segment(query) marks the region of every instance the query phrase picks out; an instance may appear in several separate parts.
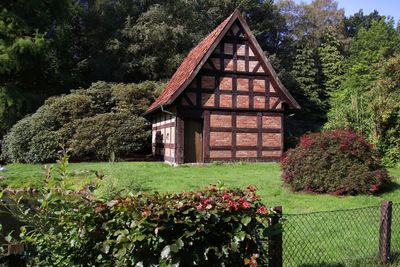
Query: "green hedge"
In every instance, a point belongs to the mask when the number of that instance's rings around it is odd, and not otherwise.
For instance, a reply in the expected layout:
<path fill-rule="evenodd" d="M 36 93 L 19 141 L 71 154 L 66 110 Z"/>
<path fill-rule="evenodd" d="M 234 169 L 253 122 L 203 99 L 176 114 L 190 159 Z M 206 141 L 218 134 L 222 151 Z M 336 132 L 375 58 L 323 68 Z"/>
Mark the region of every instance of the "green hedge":
<path fill-rule="evenodd" d="M 33 114 L 16 123 L 4 138 L 2 144 L 2 159 L 11 162 L 20 162 L 35 163 L 50 162 L 55 160 L 57 151 L 63 146 L 71 150 L 71 156 L 73 160 L 89 160 L 93 159 L 102 160 L 107 159 L 112 155 L 119 157 L 127 157 L 140 153 L 146 153 L 150 151 L 150 124 L 140 116 L 146 109 L 159 93 L 162 87 L 161 83 L 147 81 L 140 84 L 116 84 L 101 82 L 94 83 L 87 89 L 73 90 L 70 94 L 47 99 L 45 103 Z"/>
<path fill-rule="evenodd" d="M 48 222 L 46 227 L 35 233 L 28 233 L 23 237 L 26 242 L 36 248 L 38 254 L 33 261 L 39 266 L 209 266 L 267 266 L 267 238 L 278 231 L 268 225 L 271 214 L 260 202 L 252 187 L 245 190 L 233 189 L 220 189 L 214 186 L 202 191 L 166 194 L 142 194 L 106 202 L 91 202 L 83 204 L 73 203 L 68 204 L 61 202 L 48 202 L 51 215 L 56 214 L 52 222 Z"/>

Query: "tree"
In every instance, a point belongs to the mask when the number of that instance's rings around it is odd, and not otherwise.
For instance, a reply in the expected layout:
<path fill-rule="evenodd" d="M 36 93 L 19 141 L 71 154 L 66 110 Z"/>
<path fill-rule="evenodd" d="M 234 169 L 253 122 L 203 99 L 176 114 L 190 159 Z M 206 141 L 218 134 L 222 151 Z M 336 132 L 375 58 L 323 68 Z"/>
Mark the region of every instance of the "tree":
<path fill-rule="evenodd" d="M 297 4 L 292 0 L 280 0 L 277 4 L 280 10 L 288 23 L 290 32 L 294 41 L 299 41 L 306 39 L 309 41 L 312 48 L 317 48 L 323 39 L 324 34 L 329 30 L 335 34 L 342 43 L 344 40 L 344 10 L 338 8 L 337 2 L 333 0 L 313 0 L 310 4 L 303 3 Z"/>
<path fill-rule="evenodd" d="M 230 0 L 226 1 L 189 1 L 180 0 L 176 1 L 156 1 L 142 12 L 137 18 L 127 16 L 123 27 L 118 32 L 116 37 L 110 43 L 110 48 L 114 54 L 118 54 L 120 58 L 120 68 L 116 71 L 124 82 L 131 82 L 140 79 L 164 79 L 170 77 L 190 50 L 192 48 L 238 7 L 244 14 L 262 48 L 270 54 L 278 54 L 279 59 L 285 57 L 287 51 L 285 29 L 285 20 L 279 13 L 277 8 L 269 1 L 243 0 L 239 1 Z"/>
<path fill-rule="evenodd" d="M 344 21 L 346 33 L 347 36 L 352 38 L 355 37 L 358 32 L 361 28 L 363 28 L 367 30 L 371 27 L 373 21 L 378 21 L 385 18 L 381 16 L 377 10 L 375 10 L 369 14 L 365 16 L 363 10 L 359 10 L 358 12 L 348 17 L 346 17 Z"/>
<path fill-rule="evenodd" d="M 341 81 L 341 77 L 343 73 L 343 66 L 344 58 L 339 50 L 340 46 L 339 42 L 335 35 L 329 30 L 324 37 L 323 41 L 319 48 L 319 55 L 321 63 L 321 67 L 323 76 L 323 83 L 325 90 L 325 94 L 329 95 L 336 91 L 340 87 Z"/>
<path fill-rule="evenodd" d="M 372 100 L 368 103 L 372 113 L 372 118 L 374 123 L 373 138 L 377 142 L 379 150 L 385 154 L 384 161 L 388 164 L 400 163 L 400 79 L 400 54 L 396 54 L 396 55 L 379 63 L 377 67 L 380 71 L 377 79 L 372 86 L 368 96 Z"/>
<path fill-rule="evenodd" d="M 331 108 L 328 114 L 328 121 L 324 128 L 330 129 L 335 128 L 351 128 L 367 136 L 370 142 L 379 145 L 380 141 L 379 135 L 376 130 L 382 128 L 377 123 L 377 116 L 374 110 L 375 102 L 381 98 L 379 95 L 383 93 L 382 87 L 376 87 L 376 83 L 383 71 L 383 62 L 393 55 L 395 52 L 400 50 L 400 36 L 393 26 L 393 21 L 384 21 L 383 19 L 378 21 L 373 21 L 371 26 L 368 30 L 361 28 L 357 34 L 355 39 L 350 48 L 350 56 L 345 66 L 347 71 L 343 76 L 343 80 L 342 84 L 338 90 L 332 93 L 330 101 Z"/>
<path fill-rule="evenodd" d="M 75 67 L 73 39 L 71 35 L 74 27 L 69 23 L 79 11 L 79 6 L 74 1 L 66 0 L 32 1 L 12 0 L 5 0 L 0 3 L 0 113 L 0 137 L 8 130 L 11 125 L 28 113 L 32 112 L 41 104 L 45 97 L 59 93 L 79 82 L 79 78 Z"/>
<path fill-rule="evenodd" d="M 298 46 L 296 51 L 296 55 L 292 71 L 292 75 L 295 80 L 297 85 L 296 90 L 295 96 L 302 101 L 302 112 L 311 115 L 315 119 L 320 120 L 321 113 L 324 109 L 324 104 L 322 100 L 323 95 L 323 91 L 319 83 L 318 78 L 319 74 L 315 59 L 315 54 L 311 47 L 311 45 L 305 41 Z"/>

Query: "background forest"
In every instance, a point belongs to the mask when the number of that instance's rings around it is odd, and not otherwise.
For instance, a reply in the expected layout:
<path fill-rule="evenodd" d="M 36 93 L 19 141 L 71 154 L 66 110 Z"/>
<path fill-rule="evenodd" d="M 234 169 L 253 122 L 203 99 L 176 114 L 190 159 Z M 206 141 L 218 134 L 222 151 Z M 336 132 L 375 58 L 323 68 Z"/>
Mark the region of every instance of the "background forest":
<path fill-rule="evenodd" d="M 237 7 L 242 11 L 254 34 L 283 82 L 303 108 L 288 120 L 288 136 L 298 136 L 306 132 L 325 129 L 350 128 L 364 135 L 383 152 L 385 164 L 394 164 L 400 161 L 400 30 L 393 20 L 376 12 L 365 15 L 362 11 L 347 17 L 334 0 L 315 0 L 308 4 L 298 4 L 291 0 L 270 1 L 248 0 L 136 0 L 53 0 L 41 1 L 3 0 L 0 4 L 0 138 L 6 137 L 3 142 L 3 158 L 13 161 L 37 162 L 50 160 L 53 155 L 40 156 L 35 149 L 20 155 L 12 150 L 17 146 L 26 150 L 27 146 L 35 146 L 48 152 L 63 138 L 68 137 L 71 146 L 78 150 L 84 147 L 81 158 L 105 158 L 110 148 L 106 146 L 114 140 L 122 140 L 113 147 L 121 147 L 121 156 L 128 156 L 130 151 L 125 151 L 125 143 L 146 143 L 144 135 L 131 139 L 123 137 L 124 131 L 139 131 L 137 124 L 147 124 L 139 115 L 159 92 L 162 85 L 173 73 L 190 50 Z M 94 145 L 88 154 L 85 142 L 93 137 L 89 131 L 103 132 L 106 123 L 114 129 L 120 129 L 120 134 L 107 141 L 99 135 L 99 144 Z M 72 93 L 67 102 L 48 97 Z M 70 119 L 72 113 L 86 123 L 77 123 Z M 9 131 L 16 122 L 35 112 L 41 106 L 38 112 L 20 122 Z M 98 156 L 96 150 L 102 142 L 106 144 Z M 125 128 L 128 113 L 135 116 Z M 133 147 L 132 152 L 143 151 L 144 147 Z M 82 114 L 82 102 L 87 106 L 87 113 Z M 35 132 L 43 136 L 33 138 Z"/>

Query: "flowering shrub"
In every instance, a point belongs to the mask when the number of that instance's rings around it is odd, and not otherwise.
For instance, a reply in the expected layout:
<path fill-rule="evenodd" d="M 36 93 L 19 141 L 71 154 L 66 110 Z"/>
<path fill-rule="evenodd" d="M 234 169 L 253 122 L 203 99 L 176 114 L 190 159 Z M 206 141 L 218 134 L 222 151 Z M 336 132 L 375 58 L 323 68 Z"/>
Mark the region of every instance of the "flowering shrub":
<path fill-rule="evenodd" d="M 220 189 L 215 186 L 211 186 L 203 191 L 174 194 L 147 194 L 115 200 L 107 203 L 97 203 L 93 215 L 97 221 L 95 225 L 86 225 L 78 231 L 84 232 L 87 239 L 92 240 L 102 235 L 104 239 L 94 245 L 102 259 L 97 255 L 93 262 L 122 266 L 134 266 L 138 264 L 145 266 L 156 264 L 187 266 L 213 264 L 229 266 L 241 266 L 256 262 L 262 262 L 266 255 L 261 241 L 268 233 L 268 215 L 267 210 L 259 201 L 253 187 L 249 187 L 245 190 Z"/>
<path fill-rule="evenodd" d="M 14 215 L 29 224 L 21 228 L 21 239 L 28 245 L 34 247 L 38 254 L 33 259 L 33 266 L 207 266 L 266 266 L 266 239 L 278 229 L 268 226 L 271 214 L 256 195 L 254 187 L 250 186 L 245 190 L 224 188 L 213 185 L 201 191 L 165 194 L 155 193 L 140 194 L 105 202 L 96 200 L 90 193 L 83 198 L 67 196 L 70 192 L 64 188 L 64 178 L 67 177 L 68 156 L 64 155 L 60 160 L 59 166 L 48 169 L 45 186 L 35 206 L 26 206 L 17 196 L 9 195 L 11 199 L 18 198 L 14 204 L 19 206 Z"/>
<path fill-rule="evenodd" d="M 303 191 L 321 193 L 331 193 L 337 195 L 343 195 L 348 194 L 352 195 L 360 193 L 371 194 L 378 193 L 384 184 L 391 180 L 386 170 L 380 165 L 380 158 L 375 148 L 362 137 L 351 131 L 347 130 L 336 130 L 319 133 L 308 134 L 301 137 L 299 145 L 295 148 L 288 151 L 288 152 L 281 162 L 283 170 L 283 178 L 284 182 L 291 186 L 293 191 Z"/>

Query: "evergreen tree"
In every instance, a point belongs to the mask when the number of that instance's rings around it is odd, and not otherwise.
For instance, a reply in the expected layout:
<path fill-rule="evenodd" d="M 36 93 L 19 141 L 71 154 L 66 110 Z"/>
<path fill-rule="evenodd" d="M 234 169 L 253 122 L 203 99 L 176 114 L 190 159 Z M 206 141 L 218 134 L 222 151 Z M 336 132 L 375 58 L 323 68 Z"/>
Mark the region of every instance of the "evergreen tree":
<path fill-rule="evenodd" d="M 323 111 L 324 109 L 323 102 L 321 99 L 323 92 L 321 87 L 319 83 L 319 74 L 315 59 L 315 54 L 311 47 L 309 43 L 304 41 L 297 47 L 296 54 L 292 71 L 292 75 L 296 82 L 296 90 L 294 94 L 299 100 L 302 104 L 302 113 L 307 114 L 316 119 L 319 120 L 323 117 Z"/>
<path fill-rule="evenodd" d="M 371 27 L 373 21 L 378 20 L 384 19 L 384 17 L 380 15 L 378 11 L 376 10 L 367 15 L 364 14 L 363 10 L 359 10 L 358 12 L 350 16 L 345 18 L 344 22 L 345 24 L 345 31 L 347 36 L 352 38 L 355 37 L 358 32 L 361 28 L 363 28 L 367 30 Z"/>
<path fill-rule="evenodd" d="M 341 77 L 343 73 L 343 64 L 344 58 L 339 49 L 340 45 L 338 40 L 334 34 L 330 31 L 324 36 L 324 40 L 319 48 L 319 56 L 321 64 L 321 69 L 323 76 L 323 84 L 325 91 L 326 96 L 330 95 L 337 90 L 340 86 L 341 81 Z"/>

